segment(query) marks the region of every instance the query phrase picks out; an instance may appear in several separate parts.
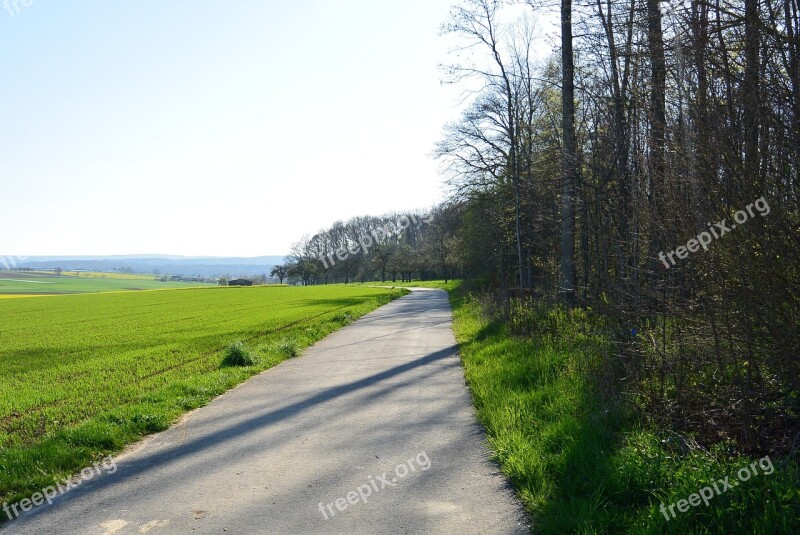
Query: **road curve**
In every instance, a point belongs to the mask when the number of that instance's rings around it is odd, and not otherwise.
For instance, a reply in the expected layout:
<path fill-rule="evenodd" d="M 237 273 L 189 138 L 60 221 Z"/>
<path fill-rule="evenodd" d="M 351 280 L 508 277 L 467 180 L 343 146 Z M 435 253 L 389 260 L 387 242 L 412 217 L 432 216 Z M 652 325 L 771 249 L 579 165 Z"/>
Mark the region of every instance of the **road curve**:
<path fill-rule="evenodd" d="M 309 348 L 301 358 L 292 359 L 253 378 L 183 418 L 180 423 L 133 446 L 115 460 L 118 470 L 94 478 L 2 527 L 0 532 L 14 534 L 171 534 L 194 533 L 289 534 L 517 534 L 528 533 L 523 511 L 496 466 L 489 459 L 482 429 L 476 422 L 452 333 L 452 315 L 445 291 L 416 289 L 411 294 L 378 309 Z"/>

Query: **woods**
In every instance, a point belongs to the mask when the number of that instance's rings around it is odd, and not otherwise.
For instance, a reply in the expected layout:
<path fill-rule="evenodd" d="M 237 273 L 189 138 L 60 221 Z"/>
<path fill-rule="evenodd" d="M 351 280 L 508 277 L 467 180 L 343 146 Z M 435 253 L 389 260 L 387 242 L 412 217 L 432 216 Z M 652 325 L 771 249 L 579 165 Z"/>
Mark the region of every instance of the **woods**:
<path fill-rule="evenodd" d="M 616 393 L 629 392 L 654 422 L 682 432 L 696 433 L 708 445 L 731 438 L 746 452 L 797 452 L 798 423 L 798 250 L 797 57 L 798 3 L 793 1 L 702 2 L 602 1 L 552 6 L 532 1 L 528 5 L 537 13 L 560 8 L 561 50 L 542 63 L 532 63 L 530 50 L 520 49 L 515 36 L 530 23 L 523 21 L 497 27 L 498 1 L 474 0 L 453 11 L 455 22 L 470 14 L 483 35 L 453 25 L 445 27 L 486 46 L 485 54 L 497 65 L 515 65 L 506 75 L 499 66 L 459 123 L 449 126 L 438 149 L 467 219 L 473 217 L 491 224 L 459 228 L 462 243 L 493 242 L 505 245 L 478 259 L 464 259 L 465 273 L 486 277 L 505 295 L 531 295 L 528 300 L 594 308 L 610 321 L 618 343 L 609 365 L 615 369 Z M 675 249 L 721 220 L 731 230 L 702 250 L 696 241 L 677 263 L 666 270 L 658 253 Z M 739 213 L 758 200 L 769 209 L 769 218 Z M 521 271 L 519 292 L 510 274 L 512 265 Z M 522 260 L 515 263 L 513 241 L 519 241 Z M 496 103 L 511 102 L 510 112 Z"/>
<path fill-rule="evenodd" d="M 518 21 L 503 15 L 509 5 L 497 0 L 466 0 L 454 8 L 442 32 L 458 36 L 473 53 L 467 63 L 458 58 L 446 68 L 443 81 L 477 88 L 459 120 L 446 126 L 435 152 L 452 193 L 429 225 L 413 226 L 382 244 L 313 275 L 315 283 L 458 276 L 482 282 L 513 310 L 545 304 L 590 309 L 601 317 L 616 343 L 606 367 L 613 372 L 608 394 L 630 400 L 652 424 L 695 436 L 705 446 L 732 440 L 742 452 L 796 455 L 800 433 L 800 375 L 798 323 L 800 310 L 798 160 L 800 129 L 799 6 L 797 0 L 662 2 L 658 0 L 563 2 L 558 5 L 530 0 Z M 378 220 L 356 219 L 306 240 L 294 254 L 294 265 L 358 242 L 358 227 L 369 230 Z M 560 50 L 536 60 L 536 16 L 549 13 L 561 20 Z M 678 251 L 669 265 L 659 259 L 669 251 Z M 715 232 L 720 222 L 728 231 Z"/>

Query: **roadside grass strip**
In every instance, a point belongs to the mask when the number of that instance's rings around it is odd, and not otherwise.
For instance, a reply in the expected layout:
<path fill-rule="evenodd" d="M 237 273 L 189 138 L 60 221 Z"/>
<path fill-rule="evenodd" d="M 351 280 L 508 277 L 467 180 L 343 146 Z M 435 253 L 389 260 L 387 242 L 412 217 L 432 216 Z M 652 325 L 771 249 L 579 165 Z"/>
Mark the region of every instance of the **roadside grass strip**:
<path fill-rule="evenodd" d="M 536 312 L 539 325 L 556 327 L 525 338 L 513 336 L 503 322 L 486 319 L 479 300 L 458 289 L 450 290 L 454 314 L 454 330 L 478 417 L 486 430 L 494 456 L 532 516 L 532 532 L 539 534 L 583 533 L 683 534 L 688 533 L 718 534 L 739 533 L 770 534 L 800 534 L 800 470 L 797 463 L 789 459 L 770 461 L 732 454 L 730 444 L 720 443 L 709 451 L 690 447 L 667 431 L 652 428 L 636 419 L 629 407 L 602 395 L 603 361 L 611 347 L 602 335 L 592 334 L 590 314 L 582 310 L 546 309 Z M 731 473 L 742 481 L 702 502 L 701 490 Z M 742 479 L 746 470 L 749 482 Z M 751 476 L 756 469 L 760 477 Z"/>

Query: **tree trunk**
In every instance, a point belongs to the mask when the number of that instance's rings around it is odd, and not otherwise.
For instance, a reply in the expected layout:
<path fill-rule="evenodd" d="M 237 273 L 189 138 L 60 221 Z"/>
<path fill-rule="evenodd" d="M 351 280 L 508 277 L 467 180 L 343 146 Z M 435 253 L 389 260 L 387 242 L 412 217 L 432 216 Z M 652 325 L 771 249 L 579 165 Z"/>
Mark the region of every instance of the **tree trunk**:
<path fill-rule="evenodd" d="M 663 209 L 664 195 L 664 150 L 666 115 L 665 111 L 666 91 L 665 84 L 666 72 L 660 0 L 647 0 L 648 26 L 648 44 L 651 66 L 651 90 L 650 94 L 651 114 L 650 160 L 651 184 L 653 195 L 653 201 L 656 211 Z"/>
<path fill-rule="evenodd" d="M 744 175 L 741 182 L 748 189 L 750 184 L 759 184 L 759 154 L 758 150 L 759 134 L 760 87 L 759 80 L 760 65 L 759 54 L 760 43 L 758 26 L 759 22 L 758 5 L 758 0 L 745 0 L 745 65 L 744 82 L 742 88 L 743 114 L 744 156 Z M 745 202 L 759 192 L 751 191 L 746 194 Z"/>
<path fill-rule="evenodd" d="M 575 230 L 575 187 L 577 179 L 577 147 L 575 125 L 574 81 L 574 66 L 571 0 L 561 0 L 562 78 L 562 127 L 563 131 L 562 162 L 560 263 L 559 284 L 559 293 L 564 301 L 569 304 L 574 304 L 575 292 L 574 236 Z"/>

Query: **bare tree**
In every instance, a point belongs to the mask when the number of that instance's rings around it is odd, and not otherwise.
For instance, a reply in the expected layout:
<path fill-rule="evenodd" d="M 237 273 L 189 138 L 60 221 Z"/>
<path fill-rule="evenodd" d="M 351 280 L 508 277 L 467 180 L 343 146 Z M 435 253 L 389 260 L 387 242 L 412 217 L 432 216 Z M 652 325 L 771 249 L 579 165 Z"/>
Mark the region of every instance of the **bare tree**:
<path fill-rule="evenodd" d="M 525 283 L 525 265 L 523 257 L 521 210 L 521 192 L 518 147 L 518 132 L 514 74 L 506 64 L 500 40 L 501 30 L 498 26 L 497 17 L 501 2 L 497 0 L 467 0 L 464 7 L 458 6 L 454 7 L 451 13 L 450 22 L 444 26 L 444 32 L 458 34 L 464 37 L 471 43 L 467 46 L 481 45 L 486 48 L 492 69 L 482 69 L 474 65 L 450 65 L 449 70 L 452 82 L 460 81 L 467 77 L 477 77 L 493 90 L 494 98 L 493 104 L 502 109 L 502 115 L 496 116 L 496 124 L 505 134 L 505 146 L 499 152 L 505 155 L 507 160 L 502 168 L 504 177 L 510 179 L 514 193 L 515 238 L 518 268 L 518 280 L 520 291 L 524 293 Z"/>
<path fill-rule="evenodd" d="M 280 284 L 283 284 L 284 279 L 288 276 L 290 270 L 290 266 L 286 264 L 274 265 L 269 275 L 273 277 L 278 277 Z"/>

